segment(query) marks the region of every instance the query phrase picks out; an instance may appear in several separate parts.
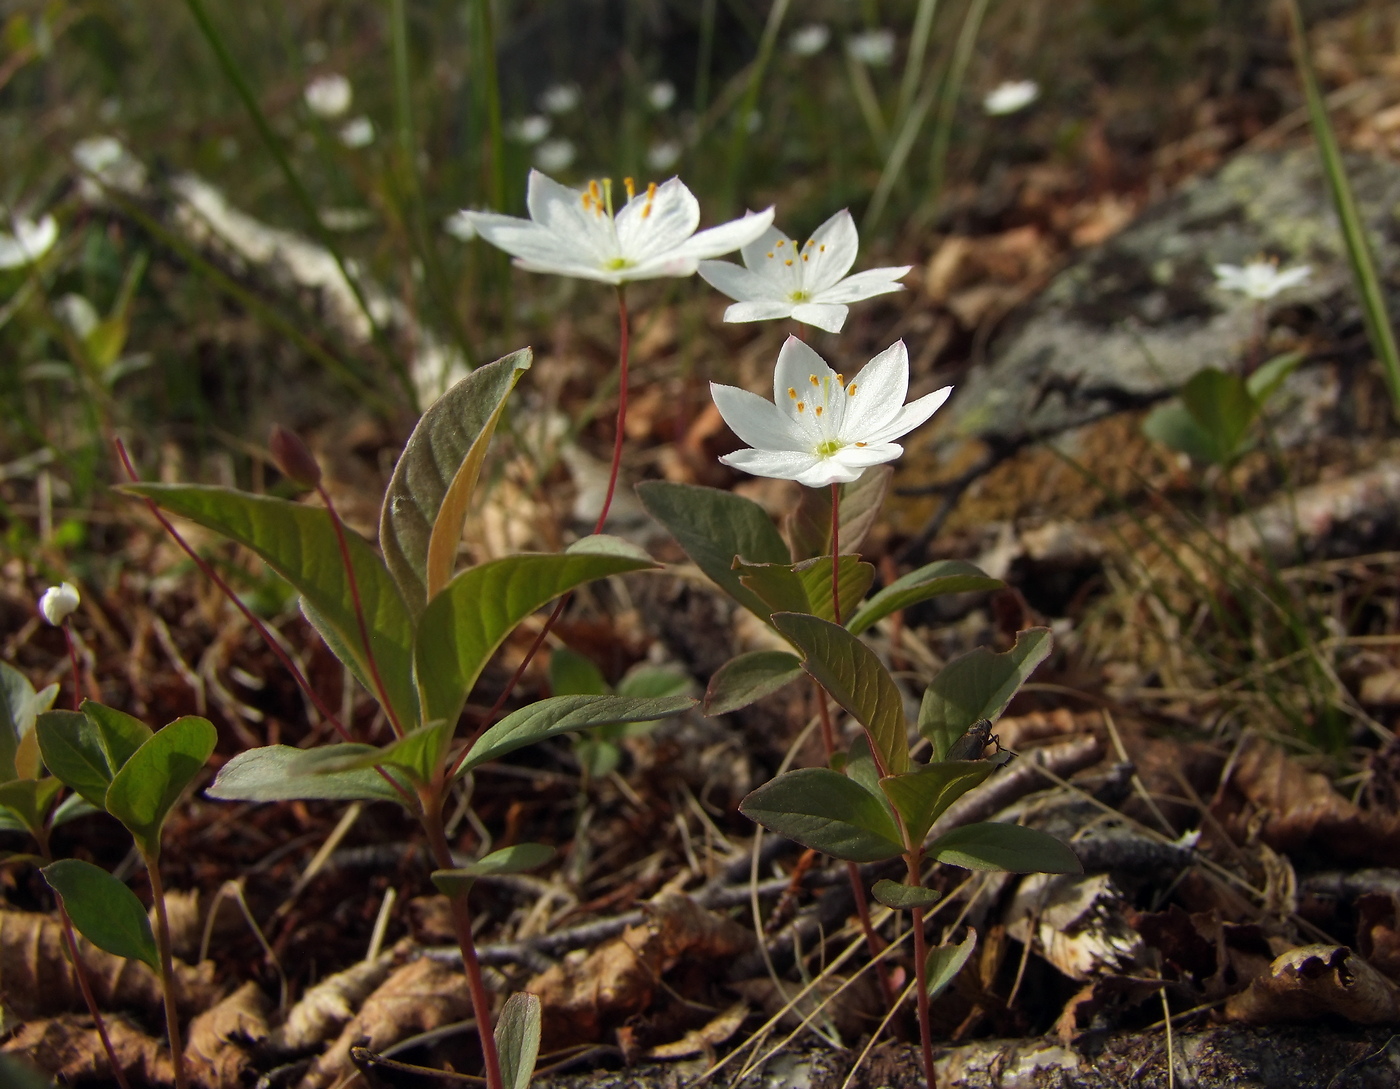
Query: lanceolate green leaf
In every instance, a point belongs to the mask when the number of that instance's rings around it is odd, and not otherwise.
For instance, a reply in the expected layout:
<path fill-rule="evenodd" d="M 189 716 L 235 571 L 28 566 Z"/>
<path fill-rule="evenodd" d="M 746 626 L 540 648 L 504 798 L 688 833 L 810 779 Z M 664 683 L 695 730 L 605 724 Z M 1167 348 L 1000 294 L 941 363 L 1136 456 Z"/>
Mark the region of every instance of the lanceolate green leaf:
<path fill-rule="evenodd" d="M 802 675 L 801 661 L 797 656 L 787 652 L 774 650 L 752 652 L 738 656 L 725 663 L 712 677 L 704 697 L 704 713 L 711 716 L 729 713 L 747 706 L 787 685 Z"/>
<path fill-rule="evenodd" d="M 184 716 L 155 732 L 130 758 L 113 779 L 107 791 L 106 809 L 126 827 L 149 860 L 155 858 L 159 851 L 160 832 L 167 815 L 185 789 L 202 770 L 217 743 L 217 731 L 208 720 L 195 716 Z"/>
<path fill-rule="evenodd" d="M 377 771 L 365 768 L 327 772 L 320 771 L 321 763 L 374 750 L 368 745 L 332 745 L 313 750 L 278 745 L 252 749 L 239 754 L 222 767 L 205 794 L 218 800 L 260 802 L 315 799 L 338 800 L 391 801 L 402 803 L 403 799 Z"/>
<path fill-rule="evenodd" d="M 908 910 L 916 907 L 927 908 L 937 903 L 941 896 L 938 891 L 922 886 L 909 886 L 885 878 L 876 882 L 871 891 L 873 896 L 879 903 L 896 910 Z"/>
<path fill-rule="evenodd" d="M 794 572 L 802 582 L 810 604 L 809 611 L 824 620 L 835 620 L 835 613 L 832 607 L 831 576 L 831 557 L 824 556 L 794 564 Z M 851 615 L 864 597 L 874 580 L 875 568 L 855 555 L 841 555 L 838 573 L 838 589 L 841 605 L 841 615 L 843 619 Z"/>
<path fill-rule="evenodd" d="M 24 674 L 5 663 L 0 661 L 0 783 L 14 778 L 17 773 L 15 762 L 16 753 L 21 741 L 33 728 L 37 715 L 51 707 L 58 690 L 57 684 L 50 685 L 37 694 Z"/>
<path fill-rule="evenodd" d="M 55 800 L 63 785 L 56 777 L 48 776 L 41 779 L 17 779 L 0 785 L 0 810 L 13 814 L 29 833 L 38 837 L 41 833 L 52 809 Z"/>
<path fill-rule="evenodd" d="M 927 848 L 927 858 L 970 869 L 1022 873 L 1083 873 L 1082 863 L 1066 844 L 1045 832 L 1008 823 L 984 822 L 956 828 L 930 843 Z"/>
<path fill-rule="evenodd" d="M 441 768 L 453 730 L 445 722 L 435 722 L 413 731 L 381 748 L 367 747 L 366 751 L 348 752 L 342 760 L 325 756 L 325 748 L 307 751 L 317 753 L 316 774 L 324 775 L 357 769 L 372 769 L 376 766 L 401 769 L 410 779 L 419 784 L 428 784 Z M 309 766 L 304 759 L 301 766 L 305 768 Z M 349 744 L 337 748 L 350 749 Z"/>
<path fill-rule="evenodd" d="M 925 975 L 929 998 L 934 999 L 949 986 L 971 956 L 975 948 L 977 937 L 975 929 L 969 928 L 969 932 L 961 943 L 954 945 L 943 945 L 930 949 L 927 955 Z"/>
<path fill-rule="evenodd" d="M 415 616 L 450 579 L 470 501 L 492 434 L 514 386 L 533 359 L 528 347 L 478 369 L 452 387 L 425 412 L 410 437 L 394 469 L 382 509 L 379 536 L 386 563 L 409 609 Z"/>
<path fill-rule="evenodd" d="M 935 820 L 959 797 L 985 780 L 994 767 L 989 761 L 952 761 L 926 765 L 904 774 L 882 778 L 879 785 L 901 816 L 911 841 L 921 842 Z"/>
<path fill-rule="evenodd" d="M 517 992 L 507 998 L 494 1032 L 504 1089 L 528 1089 L 536 1062 L 542 1029 L 541 1001 L 538 996 L 527 992 Z"/>
<path fill-rule="evenodd" d="M 844 860 L 865 863 L 896 857 L 903 852 L 899 831 L 882 802 L 843 774 L 824 768 L 811 768 L 785 773 L 749 794 L 740 805 L 740 810 L 752 820 L 803 845 Z"/>
<path fill-rule="evenodd" d="M 750 563 L 789 563 L 788 547 L 762 507 L 746 498 L 712 488 L 651 480 L 638 486 L 637 493 L 650 515 L 668 529 L 695 564 L 726 593 L 767 622 L 772 611 L 759 596 L 741 584 L 738 573 L 730 569 L 736 556 Z"/>
<path fill-rule="evenodd" d="M 52 774 L 94 806 L 105 810 L 107 790 L 113 774 L 108 764 L 96 726 L 80 713 L 69 711 L 48 711 L 38 716 L 35 731 L 44 764 Z"/>
<path fill-rule="evenodd" d="M 945 594 L 998 589 L 1005 583 L 988 576 L 972 564 L 958 560 L 935 561 L 901 577 L 872 596 L 848 621 L 846 627 L 854 634 L 860 634 L 882 618 L 921 601 Z"/>
<path fill-rule="evenodd" d="M 564 646 L 550 651 L 548 674 L 551 692 L 555 695 L 604 695 L 610 693 L 610 687 L 594 662 Z"/>
<path fill-rule="evenodd" d="M 555 597 L 591 580 L 656 566 L 652 560 L 621 554 L 572 551 L 561 554 L 527 554 L 510 556 L 473 567 L 459 574 L 430 602 L 420 618 L 415 667 L 426 721 L 439 720 L 455 725 L 462 708 L 482 669 L 503 640 L 523 619 Z"/>
<path fill-rule="evenodd" d="M 337 652 L 352 654 L 358 676 L 368 678 L 360 633 L 337 539 L 328 514 L 323 509 L 219 487 L 188 485 L 135 484 L 122 487 L 124 491 L 150 499 L 165 510 L 199 523 L 253 550 L 299 591 L 318 616 L 341 637 Z M 380 558 L 363 538 L 346 528 L 346 539 L 377 664 L 395 711 L 406 730 L 420 722 L 412 678 L 412 619 L 396 586 Z"/>
<path fill-rule="evenodd" d="M 123 712 L 89 699 L 83 702 L 81 712 L 92 724 L 97 731 L 99 740 L 111 772 L 115 774 L 154 733 L 145 723 Z"/>
<path fill-rule="evenodd" d="M 813 611 L 805 586 L 790 563 L 748 563 L 737 555 L 732 564 L 742 586 L 760 598 L 765 606 L 773 611 L 805 613 Z"/>
<path fill-rule="evenodd" d="M 1050 629 L 1033 627 L 1020 633 L 1013 648 L 1001 655 L 982 647 L 949 662 L 925 691 L 919 715 L 919 732 L 932 742 L 934 752 L 940 759 L 966 730 L 981 719 L 997 720 L 1019 688 L 1051 650 Z"/>
<path fill-rule="evenodd" d="M 873 652 L 844 628 L 812 616 L 785 613 L 773 615 L 773 624 L 803 651 L 805 668 L 831 696 L 866 728 L 881 765 L 888 774 L 906 771 L 910 764 L 902 699 L 890 675 Z"/>
<path fill-rule="evenodd" d="M 41 871 L 46 881 L 60 896 L 67 914 L 79 932 L 97 947 L 115 955 L 143 962 L 159 972 L 159 955 L 146 910 L 134 893 L 126 885 L 95 865 L 77 859 L 64 859 L 46 866 Z"/>
<path fill-rule="evenodd" d="M 563 733 L 624 722 L 650 721 L 682 713 L 695 705 L 696 700 L 684 695 L 655 698 L 585 695 L 552 697 L 516 710 L 483 733 L 472 746 L 459 769 L 459 774 L 521 748 Z"/>

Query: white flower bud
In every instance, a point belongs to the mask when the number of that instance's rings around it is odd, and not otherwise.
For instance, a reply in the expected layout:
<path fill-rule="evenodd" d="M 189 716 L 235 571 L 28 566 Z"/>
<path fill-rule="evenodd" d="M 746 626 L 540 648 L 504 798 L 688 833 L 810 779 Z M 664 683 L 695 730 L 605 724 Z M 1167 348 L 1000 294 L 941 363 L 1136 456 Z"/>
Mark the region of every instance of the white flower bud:
<path fill-rule="evenodd" d="M 51 587 L 44 592 L 39 601 L 39 610 L 44 619 L 52 626 L 62 626 L 70 615 L 78 608 L 80 597 L 76 588 L 68 582 L 64 582 L 59 586 Z"/>

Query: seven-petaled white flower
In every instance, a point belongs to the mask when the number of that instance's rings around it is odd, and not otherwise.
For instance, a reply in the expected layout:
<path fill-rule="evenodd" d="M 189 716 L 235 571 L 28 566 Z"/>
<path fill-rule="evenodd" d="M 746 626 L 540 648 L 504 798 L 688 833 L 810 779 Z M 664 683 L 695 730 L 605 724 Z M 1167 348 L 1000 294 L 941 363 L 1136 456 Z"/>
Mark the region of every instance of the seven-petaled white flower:
<path fill-rule="evenodd" d="M 304 99 L 309 109 L 320 117 L 328 119 L 340 116 L 349 109 L 353 96 L 352 88 L 348 79 L 343 75 L 332 73 L 315 78 L 304 89 Z"/>
<path fill-rule="evenodd" d="M 794 480 L 811 488 L 853 481 L 869 466 L 895 460 L 904 450 L 894 441 L 925 422 L 950 397 L 951 385 L 904 405 L 909 375 L 908 353 L 902 339 L 875 357 L 849 383 L 803 342 L 791 336 L 780 351 L 774 378 L 774 403 L 741 388 L 711 383 L 711 393 L 722 416 L 733 432 L 751 447 L 722 457 L 721 462 L 755 475 Z"/>
<path fill-rule="evenodd" d="M 1305 282 L 1311 275 L 1311 266 L 1305 265 L 1280 270 L 1276 261 L 1255 260 L 1242 267 L 1226 264 L 1216 264 L 1213 269 L 1219 288 L 1240 292 L 1257 301 L 1266 301 L 1288 288 Z"/>
<path fill-rule="evenodd" d="M 983 101 L 984 111 L 991 115 L 1004 115 L 1017 112 L 1034 102 L 1039 97 L 1039 85 L 1033 80 L 1003 82 L 986 95 Z"/>
<path fill-rule="evenodd" d="M 61 585 L 48 588 L 41 597 L 39 603 L 39 612 L 50 625 L 61 626 L 78 607 L 80 602 L 79 593 L 73 585 L 64 581 Z"/>
<path fill-rule="evenodd" d="M 738 301 L 726 309 L 724 321 L 744 322 L 788 317 L 830 332 L 840 332 L 849 310 L 846 304 L 904 289 L 897 281 L 910 271 L 911 266 L 885 267 L 845 276 L 855 259 L 858 245 L 857 229 L 849 212 L 842 210 L 822 224 L 802 246 L 773 227 L 740 250 L 746 268 L 729 262 L 701 261 L 699 275 L 720 291 Z"/>
<path fill-rule="evenodd" d="M 631 179 L 626 179 L 627 203 L 613 215 L 611 183 L 592 181 L 585 190 L 569 189 L 537 171 L 530 172 L 527 190 L 528 220 L 489 212 L 466 212 L 481 237 L 514 256 L 516 266 L 531 271 L 569 276 L 616 284 L 636 280 L 693 274 L 699 260 L 730 252 L 752 241 L 772 224 L 772 208 L 696 233 L 701 211 L 695 196 L 677 177 L 636 192 Z"/>
<path fill-rule="evenodd" d="M 28 218 L 18 217 L 12 222 L 13 234 L 0 231 L 0 269 L 11 269 L 23 267 L 36 261 L 51 249 L 58 237 L 58 226 L 53 216 L 46 215 L 36 223 Z"/>

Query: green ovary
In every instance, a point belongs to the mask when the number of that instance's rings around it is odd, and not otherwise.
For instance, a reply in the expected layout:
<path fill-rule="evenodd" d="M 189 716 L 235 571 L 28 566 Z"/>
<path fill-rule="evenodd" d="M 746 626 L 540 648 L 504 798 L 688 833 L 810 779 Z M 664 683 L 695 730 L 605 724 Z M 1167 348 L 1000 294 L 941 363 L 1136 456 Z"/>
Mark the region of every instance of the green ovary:
<path fill-rule="evenodd" d="M 818 444 L 815 451 L 818 456 L 824 458 L 828 458 L 832 457 L 842 449 L 846 444 L 834 439 L 828 439 Z"/>
<path fill-rule="evenodd" d="M 607 261 L 604 267 L 609 271 L 616 271 L 631 267 L 635 263 L 624 257 L 617 257 Z"/>
<path fill-rule="evenodd" d="M 801 290 L 791 292 L 790 301 L 797 303 L 804 303 L 810 300 L 811 296 L 809 292 Z"/>

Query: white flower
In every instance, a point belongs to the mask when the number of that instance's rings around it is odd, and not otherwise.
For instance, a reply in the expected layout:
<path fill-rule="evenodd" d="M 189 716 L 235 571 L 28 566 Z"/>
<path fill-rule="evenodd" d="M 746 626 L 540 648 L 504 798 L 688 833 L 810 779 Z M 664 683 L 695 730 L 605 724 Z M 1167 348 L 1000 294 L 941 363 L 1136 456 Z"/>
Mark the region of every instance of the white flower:
<path fill-rule="evenodd" d="M 678 141 L 670 140 L 663 140 L 649 146 L 646 153 L 646 163 L 649 169 L 659 173 L 670 169 L 679 159 L 682 153 L 682 146 Z"/>
<path fill-rule="evenodd" d="M 542 142 L 535 150 L 534 161 L 538 168 L 552 173 L 567 169 L 575 160 L 577 152 L 574 143 L 566 138 L 556 138 Z"/>
<path fill-rule="evenodd" d="M 72 157 L 85 176 L 79 179 L 80 192 L 84 199 L 95 202 L 102 199 L 104 187 L 137 194 L 145 185 L 146 169 L 126 148 L 119 140 L 109 135 L 82 138 L 72 147 Z"/>
<path fill-rule="evenodd" d="M 647 100 L 650 107 L 657 112 L 665 111 L 673 105 L 677 96 L 676 86 L 668 80 L 660 80 L 651 84 L 647 91 Z"/>
<path fill-rule="evenodd" d="M 887 66 L 891 61 L 894 53 L 895 39 L 894 31 L 886 28 L 863 31 L 849 38 L 846 45 L 846 51 L 851 58 L 859 62 L 874 66 Z"/>
<path fill-rule="evenodd" d="M 824 24 L 814 23 L 797 28 L 788 38 L 788 50 L 798 56 L 806 57 L 815 55 L 823 50 L 829 42 L 831 34 L 829 27 Z"/>
<path fill-rule="evenodd" d="M 345 76 L 335 73 L 316 77 L 304 89 L 303 96 L 308 108 L 319 117 L 329 119 L 341 116 L 349 109 L 353 96 L 351 84 Z"/>
<path fill-rule="evenodd" d="M 910 362 L 902 339 L 872 359 L 848 385 L 818 354 L 796 337 L 789 337 L 779 354 L 774 379 L 774 403 L 740 388 L 711 383 L 711 393 L 723 418 L 738 437 L 751 446 L 720 458 L 724 463 L 751 474 L 793 480 L 811 488 L 854 481 L 868 467 L 897 459 L 904 449 L 894 441 L 925 422 L 949 398 L 951 385 L 905 405 Z"/>
<path fill-rule="evenodd" d="M 534 114 L 508 122 L 505 133 L 508 138 L 524 144 L 536 144 L 545 138 L 551 130 L 551 123 L 548 117 L 538 114 Z"/>
<path fill-rule="evenodd" d="M 904 289 L 897 281 L 910 271 L 911 266 L 885 267 L 845 276 L 855 260 L 858 244 L 857 230 L 849 211 L 842 210 L 822 224 L 802 246 L 773 227 L 740 251 L 746 268 L 729 262 L 702 260 L 698 270 L 703 280 L 737 301 L 725 311 L 724 321 L 743 322 L 790 317 L 830 332 L 839 332 L 847 316 L 849 303 Z"/>
<path fill-rule="evenodd" d="M 1269 300 L 1284 290 L 1304 282 L 1311 276 L 1311 267 L 1306 265 L 1280 270 L 1275 261 L 1255 260 L 1242 267 L 1226 264 L 1216 264 L 1213 270 L 1219 287 L 1225 290 L 1238 291 L 1257 301 Z"/>
<path fill-rule="evenodd" d="M 375 128 L 369 117 L 361 115 L 344 124 L 339 131 L 339 137 L 343 145 L 348 148 L 355 149 L 363 148 L 373 142 L 375 135 Z"/>
<path fill-rule="evenodd" d="M 570 112 L 578 106 L 581 99 L 581 91 L 576 83 L 566 83 L 553 85 L 545 90 L 539 100 L 540 108 L 548 113 L 559 114 Z"/>
<path fill-rule="evenodd" d="M 12 221 L 13 234 L 0 231 L 0 269 L 16 269 L 35 262 L 52 248 L 58 238 L 58 224 L 52 215 L 46 215 L 36 223 L 28 218 L 18 217 Z"/>
<path fill-rule="evenodd" d="M 88 337 L 99 324 L 101 319 L 94 305 L 85 296 L 75 293 L 67 293 L 54 300 L 53 310 L 80 341 L 86 341 Z"/>
<path fill-rule="evenodd" d="M 51 587 L 44 592 L 39 601 L 39 612 L 50 625 L 61 626 L 78 607 L 80 602 L 80 597 L 76 588 L 67 581 L 58 586 Z"/>
<path fill-rule="evenodd" d="M 636 192 L 630 178 L 625 181 L 627 201 L 614 217 L 611 181 L 591 181 L 586 189 L 571 189 L 532 169 L 527 188 L 528 220 L 489 212 L 465 212 L 483 239 L 513 255 L 517 266 L 527 270 L 582 278 L 615 284 L 650 278 L 691 275 L 701 259 L 718 256 L 751 242 L 772 223 L 772 209 L 695 233 L 701 215 L 696 198 L 677 177 Z"/>
<path fill-rule="evenodd" d="M 1019 111 L 1034 102 L 1039 97 L 1039 85 L 1033 80 L 1003 82 L 986 95 L 983 101 L 984 111 L 990 115 L 1005 115 Z"/>
<path fill-rule="evenodd" d="M 470 213 L 464 210 L 460 210 L 447 217 L 443 224 L 443 228 L 446 233 L 460 241 L 469 241 L 477 236 L 477 231 L 471 220 Z"/>

